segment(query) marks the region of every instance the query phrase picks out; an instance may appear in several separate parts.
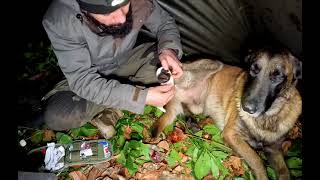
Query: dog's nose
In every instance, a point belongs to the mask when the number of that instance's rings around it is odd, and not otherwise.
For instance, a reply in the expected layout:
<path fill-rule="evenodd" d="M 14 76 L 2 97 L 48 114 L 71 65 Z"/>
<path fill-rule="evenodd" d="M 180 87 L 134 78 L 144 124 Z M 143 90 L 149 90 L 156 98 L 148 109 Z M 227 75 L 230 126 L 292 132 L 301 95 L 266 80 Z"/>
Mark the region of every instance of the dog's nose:
<path fill-rule="evenodd" d="M 254 114 L 257 110 L 256 105 L 255 107 L 254 103 L 252 103 L 248 102 L 244 104 L 243 109 L 245 111 L 251 114 Z"/>

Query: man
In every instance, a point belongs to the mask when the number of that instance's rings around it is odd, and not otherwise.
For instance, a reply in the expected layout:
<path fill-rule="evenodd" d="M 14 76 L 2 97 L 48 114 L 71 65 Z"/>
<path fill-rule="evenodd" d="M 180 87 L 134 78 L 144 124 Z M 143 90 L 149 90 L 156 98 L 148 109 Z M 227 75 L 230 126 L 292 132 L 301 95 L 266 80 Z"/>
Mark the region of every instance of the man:
<path fill-rule="evenodd" d="M 115 133 L 112 126 L 121 115 L 120 110 L 124 109 L 136 113 L 142 113 L 145 105 L 163 106 L 173 97 L 175 90 L 173 85 L 147 87 L 149 85 L 157 82 L 155 74 L 158 64 L 171 71 L 174 78 L 179 78 L 183 73 L 179 59 L 182 55 L 182 51 L 179 32 L 173 18 L 159 6 L 155 0 L 53 0 L 43 19 L 43 25 L 51 42 L 60 67 L 67 79 L 57 84 L 55 88 L 42 99 L 47 101 L 44 113 L 44 119 L 50 128 L 56 130 L 62 130 L 79 127 L 93 119 L 94 122 L 106 138 L 110 138 Z M 157 43 L 147 43 L 135 46 L 139 32 L 143 25 L 153 34 L 157 37 Z"/>

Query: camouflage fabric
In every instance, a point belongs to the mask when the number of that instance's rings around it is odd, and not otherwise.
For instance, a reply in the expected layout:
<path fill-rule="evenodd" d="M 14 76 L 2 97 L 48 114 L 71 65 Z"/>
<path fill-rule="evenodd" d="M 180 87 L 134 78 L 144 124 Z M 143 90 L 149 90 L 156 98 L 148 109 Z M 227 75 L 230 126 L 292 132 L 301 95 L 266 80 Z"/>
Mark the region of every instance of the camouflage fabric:
<path fill-rule="evenodd" d="M 65 151 L 65 155 L 64 157 L 60 159 L 59 163 L 62 162 L 64 163 L 64 167 L 56 171 L 61 171 L 71 166 L 80 165 L 95 164 L 102 163 L 107 161 L 111 158 L 112 154 L 112 150 L 110 142 L 104 139 L 98 139 L 100 140 L 96 140 L 82 141 L 80 140 L 74 141 L 68 144 L 55 144 L 55 148 L 62 146 L 64 147 Z M 48 146 L 44 146 L 32 150 L 28 152 L 28 156 L 34 153 L 40 153 L 46 150 Z M 92 155 L 88 156 L 85 156 L 82 152 L 84 146 L 88 147 L 91 149 Z M 42 167 L 39 167 L 39 169 L 43 169 L 43 165 Z M 43 160 L 45 156 L 45 154 L 44 153 L 43 156 Z"/>

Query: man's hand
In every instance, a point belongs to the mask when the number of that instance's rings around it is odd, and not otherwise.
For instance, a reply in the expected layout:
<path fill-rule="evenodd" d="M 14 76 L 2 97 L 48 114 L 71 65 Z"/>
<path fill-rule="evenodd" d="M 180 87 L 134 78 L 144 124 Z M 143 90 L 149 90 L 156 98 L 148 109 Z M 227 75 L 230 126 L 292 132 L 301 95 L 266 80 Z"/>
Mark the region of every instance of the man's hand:
<path fill-rule="evenodd" d="M 176 79 L 182 76 L 183 72 L 182 68 L 182 64 L 177 57 L 176 53 L 174 53 L 174 51 L 170 49 L 164 49 L 159 56 L 159 59 L 163 68 L 166 70 L 170 70 L 172 74 L 174 79 Z"/>
<path fill-rule="evenodd" d="M 153 106 L 157 106 L 161 107 L 168 103 L 173 97 L 175 92 L 175 88 L 173 84 L 169 84 L 171 85 L 165 85 L 153 87 L 149 88 L 148 91 L 146 99 L 146 104 L 149 105 Z"/>

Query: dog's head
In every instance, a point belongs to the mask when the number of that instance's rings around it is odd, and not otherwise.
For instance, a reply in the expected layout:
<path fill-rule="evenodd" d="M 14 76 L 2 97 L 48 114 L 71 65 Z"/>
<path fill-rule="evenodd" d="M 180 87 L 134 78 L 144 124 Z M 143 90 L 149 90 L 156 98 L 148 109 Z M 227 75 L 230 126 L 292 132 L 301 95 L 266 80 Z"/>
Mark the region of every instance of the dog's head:
<path fill-rule="evenodd" d="M 245 61 L 248 65 L 248 77 L 247 82 L 244 88 L 244 94 L 241 100 L 241 108 L 248 113 L 255 117 L 257 117 L 266 112 L 272 105 L 276 98 L 283 95 L 290 88 L 295 86 L 298 79 L 301 79 L 302 75 L 302 63 L 295 57 L 286 49 L 280 48 L 274 48 L 266 47 L 260 49 L 249 52 L 249 54 L 245 59 Z"/>

